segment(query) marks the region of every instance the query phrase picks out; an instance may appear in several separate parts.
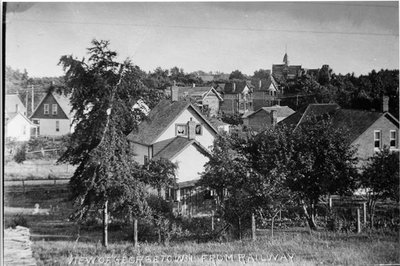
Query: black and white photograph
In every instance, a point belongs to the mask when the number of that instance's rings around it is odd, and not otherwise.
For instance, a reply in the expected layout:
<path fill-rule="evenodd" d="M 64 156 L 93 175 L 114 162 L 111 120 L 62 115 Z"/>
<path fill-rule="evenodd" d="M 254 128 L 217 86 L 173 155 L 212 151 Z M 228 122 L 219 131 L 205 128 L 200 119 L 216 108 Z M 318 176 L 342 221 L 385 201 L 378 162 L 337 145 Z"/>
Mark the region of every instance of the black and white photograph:
<path fill-rule="evenodd" d="M 1 265 L 400 265 L 399 88 L 399 1 L 333 1 L 131 2 L 28 2 L 2 1 L 2 154 Z"/>

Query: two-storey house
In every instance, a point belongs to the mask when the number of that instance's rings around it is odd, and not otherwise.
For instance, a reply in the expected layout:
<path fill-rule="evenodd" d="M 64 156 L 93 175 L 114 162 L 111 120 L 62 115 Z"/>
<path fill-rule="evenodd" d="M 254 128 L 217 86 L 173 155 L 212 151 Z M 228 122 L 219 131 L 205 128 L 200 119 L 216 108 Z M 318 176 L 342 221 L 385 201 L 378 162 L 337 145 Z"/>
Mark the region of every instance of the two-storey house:
<path fill-rule="evenodd" d="M 204 192 L 195 184 L 200 178 L 200 174 L 205 171 L 204 166 L 208 159 L 208 155 L 211 151 L 214 140 L 218 134 L 218 130 L 204 117 L 199 109 L 187 99 L 180 100 L 178 96 L 178 90 L 171 88 L 171 100 L 163 100 L 151 110 L 147 118 L 139 124 L 138 129 L 132 132 L 127 136 L 132 150 L 135 155 L 133 159 L 142 165 L 151 159 L 165 158 L 179 165 L 176 174 L 177 187 L 168 189 L 166 192 L 166 197 L 175 201 L 175 210 L 184 215 L 193 215 L 201 212 L 205 210 Z"/>
<path fill-rule="evenodd" d="M 38 125 L 38 130 L 37 134 L 41 136 L 60 136 L 68 134 L 73 132 L 74 127 L 72 123 L 73 117 L 73 113 L 71 113 L 72 107 L 70 103 L 69 97 L 55 92 L 48 92 L 43 98 L 38 105 L 30 117 L 34 124 Z"/>
<path fill-rule="evenodd" d="M 242 82 L 236 82 L 226 83 L 224 87 L 223 96 L 224 101 L 221 107 L 221 112 L 225 114 L 237 114 L 241 115 L 247 112 L 254 110 L 253 105 L 253 96 L 254 86 L 250 82 L 244 81 Z"/>
<path fill-rule="evenodd" d="M 382 112 L 360 110 L 348 109 L 344 109 L 336 104 L 309 104 L 306 108 L 295 113 L 280 122 L 280 123 L 285 124 L 295 125 L 296 127 L 305 122 L 312 116 L 320 116 L 328 113 L 332 120 L 332 126 L 349 130 L 349 142 L 357 148 L 357 156 L 360 160 L 360 166 L 369 158 L 379 151 L 385 146 L 393 150 L 399 150 L 399 145 L 398 141 L 399 133 L 399 121 L 388 112 L 388 97 L 383 97 Z"/>
<path fill-rule="evenodd" d="M 221 103 L 223 102 L 223 98 L 221 96 L 212 86 L 208 87 L 197 87 L 194 85 L 191 87 L 172 87 L 174 88 L 178 88 L 179 92 L 178 91 L 180 99 L 188 97 L 194 100 L 195 105 L 205 114 L 210 117 L 214 117 L 218 115 L 220 108 Z"/>

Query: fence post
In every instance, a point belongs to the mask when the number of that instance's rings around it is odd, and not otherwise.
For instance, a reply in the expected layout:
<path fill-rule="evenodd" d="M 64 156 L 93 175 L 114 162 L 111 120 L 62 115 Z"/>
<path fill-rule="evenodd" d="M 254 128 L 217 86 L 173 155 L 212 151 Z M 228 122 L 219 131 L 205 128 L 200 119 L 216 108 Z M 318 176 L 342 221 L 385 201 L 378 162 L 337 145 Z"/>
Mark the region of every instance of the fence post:
<path fill-rule="evenodd" d="M 366 211 L 367 213 L 366 206 L 366 202 L 364 202 L 363 205 L 363 219 L 364 225 L 366 228 L 367 220 L 367 216 Z"/>
<path fill-rule="evenodd" d="M 251 217 L 252 221 L 252 241 L 255 241 L 256 239 L 256 229 L 255 216 L 253 212 Z"/>
<path fill-rule="evenodd" d="M 361 233 L 361 228 L 360 213 L 360 209 L 358 206 L 357 211 L 357 233 Z"/>
<path fill-rule="evenodd" d="M 211 222 L 211 230 L 214 231 L 214 211 L 212 211 Z"/>

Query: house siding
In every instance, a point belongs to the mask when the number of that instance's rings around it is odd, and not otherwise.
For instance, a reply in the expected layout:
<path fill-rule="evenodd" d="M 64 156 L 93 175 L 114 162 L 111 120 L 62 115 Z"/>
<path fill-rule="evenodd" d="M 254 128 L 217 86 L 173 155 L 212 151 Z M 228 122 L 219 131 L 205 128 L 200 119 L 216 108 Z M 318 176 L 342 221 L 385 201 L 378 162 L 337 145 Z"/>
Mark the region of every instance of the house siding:
<path fill-rule="evenodd" d="M 201 177 L 200 173 L 204 172 L 204 165 L 208 162 L 208 158 L 198 151 L 198 150 L 194 145 L 190 145 L 180 153 L 176 157 L 172 159 L 172 162 L 177 163 L 178 167 L 176 174 L 177 182 L 184 182 L 188 181 L 197 180 Z"/>
<path fill-rule="evenodd" d="M 38 120 L 39 122 L 39 135 L 42 136 L 62 136 L 67 134 L 71 132 L 71 128 L 70 121 L 69 119 L 41 119 L 33 118 L 34 120 Z M 59 121 L 59 131 L 56 131 L 56 121 Z"/>
<path fill-rule="evenodd" d="M 357 153 L 359 159 L 361 164 L 365 163 L 368 158 L 373 156 L 376 151 L 374 147 L 374 130 L 381 130 L 382 134 L 381 144 L 382 148 L 386 145 L 388 148 L 390 145 L 390 130 L 396 130 L 397 141 L 396 142 L 396 149 L 400 148 L 399 147 L 398 138 L 399 140 L 399 131 L 398 133 L 399 128 L 395 125 L 388 119 L 385 116 L 381 116 L 378 120 L 357 138 L 352 144 L 358 148 Z"/>
<path fill-rule="evenodd" d="M 137 143 L 133 143 L 132 141 L 131 145 L 131 149 L 133 152 L 134 153 L 133 158 L 135 161 L 142 165 L 144 164 L 144 156 L 148 156 L 148 157 L 150 160 L 152 156 L 151 151 L 151 146 L 144 145 Z"/>
<path fill-rule="evenodd" d="M 219 111 L 220 105 L 220 101 L 216 94 L 214 93 L 209 93 L 203 100 L 203 106 L 206 105 L 208 105 L 210 109 L 210 116 L 217 116 Z"/>
<path fill-rule="evenodd" d="M 194 111 L 190 109 L 185 109 L 183 113 L 176 118 L 171 124 L 155 141 L 156 142 L 163 141 L 171 138 L 176 137 L 176 129 L 175 124 L 187 124 L 191 117 L 196 123 L 202 124 L 202 135 L 196 135 L 195 138 L 202 145 L 206 148 L 210 150 L 213 144 L 215 138 L 215 134 L 209 126 L 205 123 L 203 121 Z"/>
<path fill-rule="evenodd" d="M 31 128 L 31 124 L 20 114 L 18 114 L 10 121 L 7 124 L 5 128 L 5 134 L 6 138 L 12 138 L 16 140 L 17 141 L 27 141 L 30 139 L 31 135 L 30 136 Z"/>

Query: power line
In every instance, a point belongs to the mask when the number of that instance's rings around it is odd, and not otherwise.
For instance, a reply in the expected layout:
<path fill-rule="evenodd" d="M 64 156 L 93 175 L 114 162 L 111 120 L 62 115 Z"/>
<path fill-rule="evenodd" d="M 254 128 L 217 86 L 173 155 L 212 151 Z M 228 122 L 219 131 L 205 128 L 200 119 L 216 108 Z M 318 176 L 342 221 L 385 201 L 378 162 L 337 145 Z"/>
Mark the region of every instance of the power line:
<path fill-rule="evenodd" d="M 20 19 L 16 19 L 11 22 L 33 22 L 53 24 L 62 24 L 85 25 L 92 25 L 115 26 L 127 26 L 140 27 L 169 28 L 192 29 L 217 30 L 240 31 L 268 32 L 275 32 L 298 33 L 303 33 L 326 34 L 353 35 L 376 36 L 394 36 L 398 37 L 398 34 L 386 33 L 380 33 L 374 32 L 370 33 L 366 32 L 354 32 L 332 31 L 303 30 L 272 29 L 258 28 L 245 28 L 223 27 L 215 27 L 197 26 L 175 25 L 148 24 L 122 23 L 116 23 L 94 22 L 85 22 L 63 21 L 52 21 L 38 20 Z"/>

